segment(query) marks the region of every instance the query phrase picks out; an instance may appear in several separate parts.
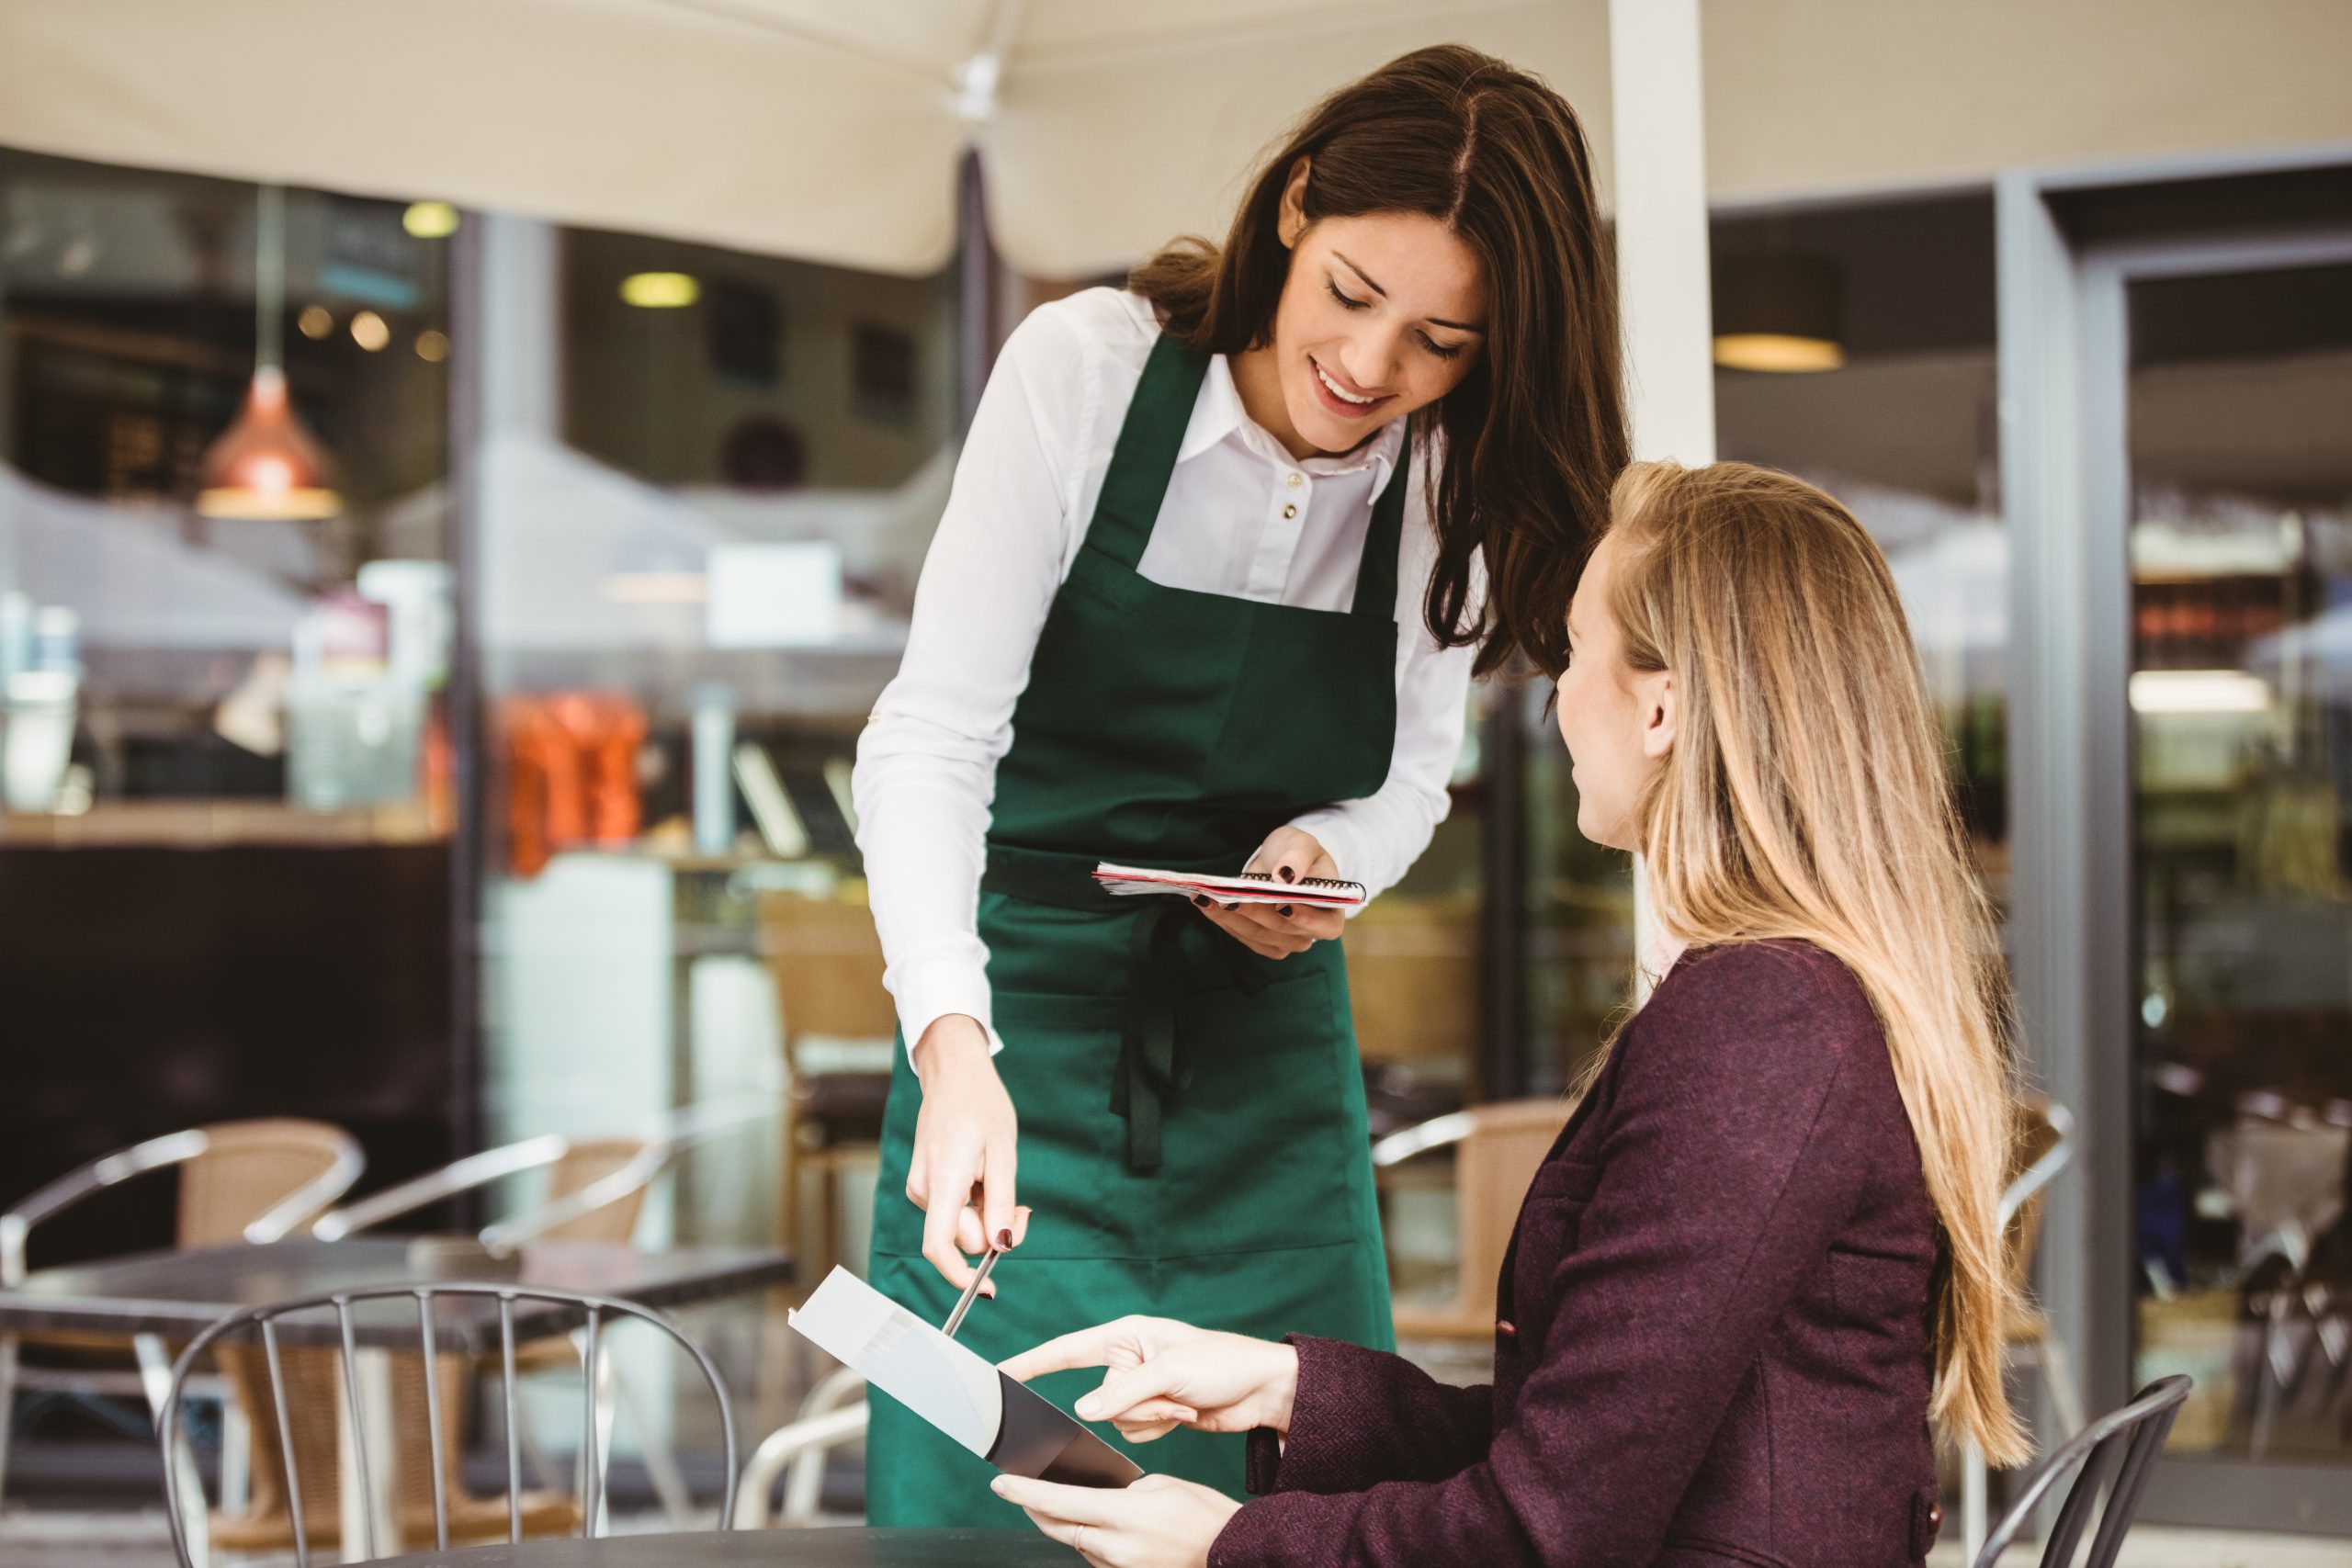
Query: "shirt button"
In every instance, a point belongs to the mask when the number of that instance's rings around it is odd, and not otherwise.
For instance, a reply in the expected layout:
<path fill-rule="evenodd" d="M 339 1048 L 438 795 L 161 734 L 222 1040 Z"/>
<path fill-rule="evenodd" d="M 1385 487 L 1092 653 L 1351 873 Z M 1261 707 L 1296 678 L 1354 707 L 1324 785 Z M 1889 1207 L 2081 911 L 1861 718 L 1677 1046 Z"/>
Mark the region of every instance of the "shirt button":
<path fill-rule="evenodd" d="M 1295 504 L 1288 504 L 1283 507 L 1282 515 L 1285 520 L 1294 519 L 1297 514 L 1298 507 Z"/>
<path fill-rule="evenodd" d="M 1295 489 L 1299 488 L 1304 482 L 1304 475 L 1297 471 L 1291 471 L 1286 476 L 1285 481 L 1288 487 Z"/>

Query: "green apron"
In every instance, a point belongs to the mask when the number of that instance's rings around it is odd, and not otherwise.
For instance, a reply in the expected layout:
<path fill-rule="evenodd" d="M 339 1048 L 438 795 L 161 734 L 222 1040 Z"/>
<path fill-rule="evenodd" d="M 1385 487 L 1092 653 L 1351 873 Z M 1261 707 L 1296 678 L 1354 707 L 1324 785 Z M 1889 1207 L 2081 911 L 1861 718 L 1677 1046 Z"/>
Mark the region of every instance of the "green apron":
<path fill-rule="evenodd" d="M 1308 809 L 1373 794 L 1387 777 L 1396 728 L 1396 574 L 1407 466 L 1402 460 L 1374 507 L 1350 612 L 1316 611 L 1154 584 L 1137 571 L 1209 361 L 1164 336 L 1153 349 L 1118 437 L 1088 534 L 1043 626 L 995 786 L 978 918 L 1002 1051 L 996 1065 L 1019 1116 L 1017 1196 L 1035 1212 L 1024 1243 L 993 1270 L 998 1299 L 976 1303 L 958 1337 L 994 1361 L 1074 1329 L 1140 1313 L 1267 1338 L 1301 1331 L 1387 1349 L 1393 1343 L 1390 1303 L 1343 958 L 1336 942 L 1279 962 L 1254 955 L 1176 897 L 1111 897 L 1091 878 L 1097 861 L 1232 874 L 1272 831 Z M 876 1393 L 867 1443 L 868 1519 L 876 1526 L 1027 1526 L 1023 1515 L 988 1492 L 992 1468 Z M 876 1288 L 933 1323 L 944 1320 L 956 1294 L 921 1255 L 923 1214 L 903 1197 L 922 1090 L 901 1049 L 886 1112 L 870 1273 Z M 1141 1466 L 1243 1495 L 1243 1438 L 1182 1432 L 1128 1450 Z M 1038 1390 L 1066 1409 L 1102 1375 L 1083 1371 L 1040 1379 Z"/>

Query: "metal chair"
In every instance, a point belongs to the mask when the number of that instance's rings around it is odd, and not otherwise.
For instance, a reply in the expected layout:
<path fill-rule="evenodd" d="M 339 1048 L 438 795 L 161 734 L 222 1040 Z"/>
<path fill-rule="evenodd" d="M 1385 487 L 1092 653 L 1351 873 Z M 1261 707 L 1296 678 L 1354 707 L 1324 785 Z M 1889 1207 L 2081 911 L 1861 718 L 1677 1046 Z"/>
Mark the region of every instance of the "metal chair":
<path fill-rule="evenodd" d="M 171 1462 L 187 1382 L 202 1355 L 223 1348 L 241 1329 L 259 1337 L 270 1401 L 277 1415 L 281 1478 L 289 1502 L 297 1568 L 311 1568 L 311 1531 L 284 1365 L 296 1348 L 281 1343 L 280 1326 L 290 1317 L 333 1310 L 335 1325 L 326 1353 L 339 1363 L 342 1418 L 337 1424 L 349 1444 L 344 1483 L 358 1490 L 345 1510 L 358 1514 L 367 1561 L 401 1550 L 388 1529 L 373 1451 L 388 1427 L 368 1419 L 355 1304 L 403 1300 L 416 1303 L 416 1352 L 427 1367 L 438 1362 L 435 1303 L 459 1298 L 496 1301 L 503 1377 L 508 1542 L 522 1541 L 524 1527 L 517 1399 L 516 1305 L 531 1303 L 581 1314 L 583 1396 L 578 1514 L 585 1537 L 605 1533 L 605 1472 L 609 1458 L 595 1395 L 606 1320 L 638 1319 L 653 1325 L 691 1357 L 716 1401 L 722 1437 L 724 1496 L 732 1497 L 738 1460 L 731 1404 L 723 1382 L 707 1353 L 665 1315 L 625 1301 L 552 1289 L 482 1283 L 377 1286 L 242 1309 L 211 1324 L 188 1345 L 174 1368 L 156 1427 L 165 1455 L 165 1487 L 175 1547 L 183 1568 L 198 1568 L 185 1486 L 198 1483 Z M 425 1455 L 422 1468 L 431 1478 L 435 1550 L 450 1549 L 450 1422 L 436 1378 L 424 1380 Z M 731 1529 L 731 1515 L 722 1504 L 720 1529 Z"/>
<path fill-rule="evenodd" d="M 2071 1162 L 2075 1120 L 2066 1107 L 2041 1097 L 2026 1097 L 2019 1105 L 2011 1158 L 2012 1174 L 1996 1211 L 2005 1236 L 2011 1283 L 2021 1303 L 2030 1289 L 2046 1189 Z M 2005 1349 L 2010 1360 L 2030 1359 L 2042 1373 L 2062 1436 L 2070 1437 L 2083 1427 L 2084 1413 L 2066 1354 L 2041 1313 L 2023 1304 L 2004 1328 Z M 1963 1551 L 1973 1555 L 1985 1538 L 1988 1510 L 1988 1480 L 1984 1460 L 1972 1444 L 1962 1448 Z"/>
<path fill-rule="evenodd" d="M 1395 1328 L 1398 1338 L 1491 1342 L 1495 1333 L 1495 1292 L 1510 1232 L 1533 1176 L 1573 1111 L 1574 1102 L 1557 1098 L 1489 1103 L 1439 1117 L 1378 1141 L 1371 1153 L 1376 1171 L 1437 1149 L 1458 1145 L 1456 1181 L 1460 1267 L 1455 1300 L 1433 1306 L 1405 1302 L 1395 1305 Z"/>
<path fill-rule="evenodd" d="M 2106 1500 L 2085 1568 L 2111 1568 L 2137 1510 L 2151 1466 L 2193 1383 L 2187 1375 L 2173 1375 L 2145 1387 L 2131 1404 L 2093 1422 L 2051 1454 L 2022 1487 L 1972 1562 L 1974 1568 L 1994 1568 L 2048 1493 L 2066 1475 L 2081 1468 L 2040 1557 L 2041 1568 L 2069 1568 L 2103 1491 Z"/>
<path fill-rule="evenodd" d="M 281 1240 L 315 1218 L 356 1182 L 366 1164 L 359 1145 L 348 1133 L 324 1122 L 288 1119 L 264 1119 L 219 1123 L 159 1136 L 104 1156 L 45 1185 L 0 1217 L 0 1288 L 15 1288 L 27 1277 L 27 1245 L 32 1229 L 100 1191 L 151 1173 L 176 1168 L 180 1176 L 175 1242 L 181 1249 L 240 1242 L 260 1244 Z M 65 1371 L 19 1366 L 21 1343 L 80 1349 L 118 1348 L 123 1340 L 92 1336 L 0 1337 L 0 1489 L 4 1489 L 10 1419 L 17 1389 L 31 1387 L 79 1393 L 122 1393 L 145 1399 L 151 1414 L 160 1409 L 171 1367 L 163 1341 L 152 1334 L 127 1337 L 139 1366 L 135 1373 L 97 1369 Z M 233 1472 L 242 1450 L 232 1432 L 226 1461 Z"/>
<path fill-rule="evenodd" d="M 530 1242 L 630 1242 L 650 1186 L 682 1152 L 709 1136 L 776 1113 L 775 1102 L 759 1097 L 743 1097 L 685 1108 L 640 1133 L 587 1140 L 549 1134 L 481 1152 L 359 1201 L 322 1217 L 311 1233 L 329 1241 L 353 1235 L 509 1178 L 546 1170 L 546 1190 L 540 1201 L 482 1228 L 477 1237 L 491 1255 L 503 1258 Z M 674 1518 L 689 1510 L 687 1489 L 673 1456 L 660 1443 L 649 1443 L 644 1457 L 657 1493 Z M 561 1336 L 526 1343 L 519 1349 L 518 1367 L 526 1373 L 578 1365 L 577 1345 Z M 628 1384 L 607 1361 L 600 1392 L 609 1427 L 612 1402 L 634 1404 Z M 527 1429 L 522 1439 L 542 1481 L 552 1470 Z M 566 1527 L 560 1517 L 544 1511 L 533 1517 L 533 1534 Z M 403 1393 L 422 1379 L 422 1368 L 401 1365 Z M 288 1529 L 282 1518 L 271 1522 L 281 1543 Z M 411 1419 L 420 1408 L 413 1395 L 406 1402 Z M 476 1499 L 461 1498 L 460 1510 L 471 1508 Z"/>
<path fill-rule="evenodd" d="M 770 1434 L 755 1450 L 737 1484 L 732 1502 L 732 1520 L 737 1529 L 769 1528 L 767 1503 L 780 1475 L 785 1481 L 783 1503 L 774 1522 L 777 1528 L 804 1528 L 816 1522 L 826 1454 L 835 1448 L 863 1438 L 867 1429 L 869 1406 L 865 1397 L 866 1380 L 853 1369 L 840 1368 L 819 1383 L 805 1399 L 794 1421 Z"/>
<path fill-rule="evenodd" d="M 493 1255 L 505 1257 L 527 1242 L 541 1240 L 627 1242 L 634 1231 L 646 1191 L 674 1153 L 669 1141 L 653 1135 L 579 1139 L 551 1133 L 472 1155 L 323 1215 L 310 1228 L 312 1235 L 326 1240 L 343 1239 L 505 1179 L 541 1169 L 548 1172 L 547 1195 L 540 1203 L 481 1229 L 478 1237 Z"/>

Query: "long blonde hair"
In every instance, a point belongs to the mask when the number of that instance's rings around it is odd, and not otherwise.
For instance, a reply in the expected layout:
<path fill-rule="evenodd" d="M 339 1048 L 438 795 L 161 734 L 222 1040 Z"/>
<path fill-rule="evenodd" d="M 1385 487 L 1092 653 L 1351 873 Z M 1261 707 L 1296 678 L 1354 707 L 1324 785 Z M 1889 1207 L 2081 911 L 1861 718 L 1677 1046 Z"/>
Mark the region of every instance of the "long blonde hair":
<path fill-rule="evenodd" d="M 1793 477 L 1749 465 L 1645 463 L 1629 467 L 1613 489 L 1611 530 L 1618 537 L 1609 602 L 1634 670 L 1672 671 L 1679 702 L 1674 746 L 1641 792 L 1634 815 L 1648 890 L 1663 931 L 1691 947 L 1773 939 L 1804 939 L 1839 959 L 1858 977 L 1881 1022 L 1946 1247 L 1928 1310 L 1937 1378 L 1930 1415 L 1948 1434 L 1971 1439 L 1994 1464 L 2019 1463 L 2031 1449 L 2004 1394 L 2002 1329 L 2015 1305 L 1998 1208 L 2011 1140 L 2007 988 L 1989 908 L 1972 872 L 1946 770 L 1944 747 L 1890 570 L 1869 534 L 1835 499 Z"/>

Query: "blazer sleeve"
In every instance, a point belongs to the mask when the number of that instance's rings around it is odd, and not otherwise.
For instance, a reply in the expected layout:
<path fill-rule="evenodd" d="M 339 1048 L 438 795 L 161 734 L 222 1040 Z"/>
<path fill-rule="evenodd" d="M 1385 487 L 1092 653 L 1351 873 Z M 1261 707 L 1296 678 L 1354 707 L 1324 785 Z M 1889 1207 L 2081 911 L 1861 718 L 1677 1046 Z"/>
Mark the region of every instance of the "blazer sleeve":
<path fill-rule="evenodd" d="M 1567 1565 L 1650 1562 L 1763 1342 L 1801 1285 L 1818 1269 L 1862 1190 L 1871 1142 L 1849 1134 L 1871 1074 L 1853 1069 L 1859 1049 L 1884 1049 L 1857 987 L 1832 960 L 1756 944 L 1690 955 L 1681 987 L 1670 977 L 1621 1042 L 1613 1111 L 1601 1141 L 1599 1181 L 1547 1291 L 1555 1313 L 1510 1420 L 1479 1461 L 1445 1480 L 1397 1481 L 1333 1496 L 1292 1491 L 1245 1504 L 1212 1547 L 1215 1566 L 1340 1564 L 1423 1568 L 1433 1562 Z M 1377 1384 L 1345 1395 L 1347 1414 L 1380 1412 L 1387 1397 Z"/>
<path fill-rule="evenodd" d="M 1455 1474 L 1484 1457 L 1491 1441 L 1492 1386 L 1462 1387 L 1440 1382 L 1400 1357 L 1338 1341 L 1293 1335 L 1286 1340 L 1299 1355 L 1298 1381 L 1289 1430 L 1282 1440 L 1263 1429 L 1250 1437 L 1247 1481 L 1252 1494 L 1300 1491 L 1327 1494 L 1363 1490 L 1385 1481 L 1435 1481 Z"/>

